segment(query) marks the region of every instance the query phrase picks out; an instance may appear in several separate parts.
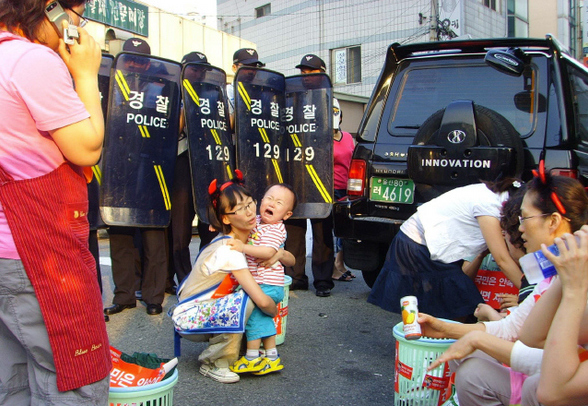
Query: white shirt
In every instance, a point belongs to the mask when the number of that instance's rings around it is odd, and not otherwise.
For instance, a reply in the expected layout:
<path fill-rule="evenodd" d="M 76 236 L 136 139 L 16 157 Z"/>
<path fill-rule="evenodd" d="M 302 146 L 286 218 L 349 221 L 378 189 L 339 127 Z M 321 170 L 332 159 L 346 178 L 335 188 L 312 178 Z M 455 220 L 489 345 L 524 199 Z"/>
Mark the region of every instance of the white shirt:
<path fill-rule="evenodd" d="M 478 216 L 491 216 L 499 219 L 502 205 L 508 197 L 508 193 L 497 194 L 488 189 L 485 184 L 480 183 L 454 189 L 420 206 L 417 213 L 412 220 L 407 220 L 407 226 L 401 226 L 401 230 L 416 242 L 425 244 L 430 252 L 432 260 L 436 260 L 446 263 L 454 262 L 473 255 L 477 255 L 487 248 L 477 220 Z"/>

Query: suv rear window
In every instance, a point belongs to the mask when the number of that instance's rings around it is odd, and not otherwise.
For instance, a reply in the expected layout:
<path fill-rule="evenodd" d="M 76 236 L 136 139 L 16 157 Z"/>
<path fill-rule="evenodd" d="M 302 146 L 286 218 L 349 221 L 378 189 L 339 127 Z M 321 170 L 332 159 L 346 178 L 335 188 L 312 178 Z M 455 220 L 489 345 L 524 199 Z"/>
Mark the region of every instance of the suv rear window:
<path fill-rule="evenodd" d="M 397 82 L 394 87 L 398 93 L 394 99 L 398 101 L 389 115 L 388 132 L 394 136 L 414 136 L 422 123 L 431 115 L 456 100 L 472 100 L 477 104 L 498 112 L 511 122 L 518 132 L 523 137 L 531 133 L 536 118 L 531 107 L 532 101 L 537 100 L 537 70 L 534 64 L 519 77 L 504 74 L 485 64 L 466 64 L 458 65 L 454 64 L 443 67 L 437 64 L 432 68 L 415 64 L 399 71 L 402 75 L 396 78 Z M 515 106 L 515 96 L 519 107 Z M 526 109 L 522 108 L 526 104 Z"/>

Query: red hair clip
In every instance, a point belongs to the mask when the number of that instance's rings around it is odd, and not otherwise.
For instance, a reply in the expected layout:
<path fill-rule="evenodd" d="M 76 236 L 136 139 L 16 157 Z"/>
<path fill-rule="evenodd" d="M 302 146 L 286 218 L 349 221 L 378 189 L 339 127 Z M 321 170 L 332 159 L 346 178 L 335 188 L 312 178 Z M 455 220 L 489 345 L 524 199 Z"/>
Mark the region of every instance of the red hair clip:
<path fill-rule="evenodd" d="M 539 178 L 543 184 L 546 184 L 545 163 L 544 159 L 541 159 L 539 163 L 539 171 L 535 170 L 531 170 L 534 176 Z M 560 200 L 556 193 L 552 189 L 550 196 L 551 199 L 557 209 L 562 215 L 566 215 L 566 210 Z"/>
<path fill-rule="evenodd" d="M 214 179 L 210 184 L 208 188 L 208 192 L 211 196 L 216 192 L 217 188 L 217 179 Z"/>
<path fill-rule="evenodd" d="M 545 162 L 544 159 L 541 159 L 539 163 L 539 171 L 533 169 L 532 172 L 535 177 L 539 177 L 539 178 L 543 184 L 546 184 L 545 166 Z"/>
<path fill-rule="evenodd" d="M 208 192 L 211 197 L 212 204 L 216 209 L 217 202 L 221 192 L 229 186 L 233 184 L 243 185 L 243 174 L 239 169 L 235 169 L 235 176 L 231 180 L 224 183 L 218 188 L 218 180 L 214 179 L 209 185 Z"/>

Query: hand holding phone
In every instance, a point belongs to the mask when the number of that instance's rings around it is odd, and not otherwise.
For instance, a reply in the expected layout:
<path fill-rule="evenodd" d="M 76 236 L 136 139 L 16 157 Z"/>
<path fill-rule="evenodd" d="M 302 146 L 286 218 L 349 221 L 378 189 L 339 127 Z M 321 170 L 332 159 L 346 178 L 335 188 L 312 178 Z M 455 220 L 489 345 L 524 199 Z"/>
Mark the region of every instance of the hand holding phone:
<path fill-rule="evenodd" d="M 66 44 L 73 44 L 75 40 L 79 38 L 79 34 L 76 26 L 72 24 L 69 16 L 57 0 L 53 0 L 45 8 L 45 14 L 61 38 L 63 38 Z M 64 29 L 63 22 L 68 21 L 68 27 Z"/>

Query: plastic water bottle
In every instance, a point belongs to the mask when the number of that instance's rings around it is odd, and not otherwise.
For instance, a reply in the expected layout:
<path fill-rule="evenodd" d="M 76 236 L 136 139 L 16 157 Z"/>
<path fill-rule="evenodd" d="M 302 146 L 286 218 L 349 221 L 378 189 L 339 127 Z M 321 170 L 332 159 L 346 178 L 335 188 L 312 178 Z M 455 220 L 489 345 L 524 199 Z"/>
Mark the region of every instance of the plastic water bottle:
<path fill-rule="evenodd" d="M 527 279 L 530 284 L 535 284 L 546 278 L 557 275 L 557 271 L 555 267 L 545 256 L 541 250 L 538 251 L 527 254 L 521 258 L 520 257 L 519 263 Z M 559 250 L 555 244 L 551 245 L 546 248 L 555 255 L 559 257 Z M 577 241 L 579 245 L 579 237 L 576 237 Z"/>

